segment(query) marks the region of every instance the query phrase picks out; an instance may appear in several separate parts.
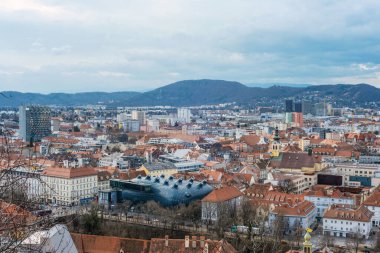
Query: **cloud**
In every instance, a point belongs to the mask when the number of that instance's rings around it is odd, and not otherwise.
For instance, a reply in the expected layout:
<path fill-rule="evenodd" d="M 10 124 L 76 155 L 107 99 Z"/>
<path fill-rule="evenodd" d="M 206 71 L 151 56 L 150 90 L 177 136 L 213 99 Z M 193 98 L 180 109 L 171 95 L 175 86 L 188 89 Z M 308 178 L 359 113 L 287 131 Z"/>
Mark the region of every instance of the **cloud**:
<path fill-rule="evenodd" d="M 0 3 L 0 12 L 16 13 L 23 14 L 30 14 L 49 19 L 57 20 L 66 17 L 71 16 L 69 11 L 62 7 L 63 6 L 45 4 L 38 1 L 32 0 L 2 0 Z"/>
<path fill-rule="evenodd" d="M 176 78 L 180 76 L 181 74 L 177 72 L 171 72 L 167 74 L 171 77 L 175 77 Z"/>
<path fill-rule="evenodd" d="M 359 69 L 359 70 L 364 71 L 370 71 L 374 70 L 379 69 L 379 65 L 362 64 L 357 64 L 357 65 Z"/>
<path fill-rule="evenodd" d="M 4 70 L 0 70 L 0 75 L 7 76 L 20 75 L 24 73 L 23 71 L 12 71 Z"/>
<path fill-rule="evenodd" d="M 20 71 L 18 75 L 0 74 L 0 84 L 7 83 L 0 90 L 9 87 L 31 91 L 117 90 L 140 89 L 150 89 L 181 79 L 211 78 L 233 80 L 245 83 L 272 82 L 318 83 L 339 82 L 367 82 L 380 85 L 377 74 L 380 68 L 380 35 L 377 30 L 380 25 L 380 2 L 371 0 L 355 1 L 304 1 L 300 0 L 268 1 L 250 1 L 240 0 L 232 1 L 142 0 L 121 1 L 89 0 L 78 1 L 56 0 L 1 0 L 0 5 L 0 32 L 2 36 L 0 43 L 0 68 L 5 72 Z"/>
<path fill-rule="evenodd" d="M 102 77 L 117 77 L 115 78 L 124 77 L 130 77 L 130 74 L 122 72 L 118 72 L 106 71 L 101 71 L 96 74 Z"/>
<path fill-rule="evenodd" d="M 69 45 L 63 45 L 65 46 L 57 47 L 53 47 L 51 50 L 52 53 L 56 55 L 60 55 L 68 53 L 71 51 L 71 46 Z"/>

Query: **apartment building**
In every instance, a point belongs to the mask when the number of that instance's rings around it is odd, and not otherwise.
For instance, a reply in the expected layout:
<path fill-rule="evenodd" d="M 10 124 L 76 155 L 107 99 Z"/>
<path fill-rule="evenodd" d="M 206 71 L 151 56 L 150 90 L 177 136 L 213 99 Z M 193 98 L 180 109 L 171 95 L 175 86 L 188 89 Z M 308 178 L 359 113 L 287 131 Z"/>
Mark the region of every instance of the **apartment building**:
<path fill-rule="evenodd" d="M 380 192 L 378 191 L 374 191 L 362 204 L 372 212 L 374 213 L 374 214 L 372 218 L 372 225 L 378 227 L 380 226 Z"/>
<path fill-rule="evenodd" d="M 367 207 L 363 206 L 358 207 L 349 205 L 331 205 L 326 211 L 323 217 L 323 235 L 329 235 L 339 237 L 354 237 L 358 236 L 368 238 L 372 229 L 372 218 L 374 214 Z"/>
<path fill-rule="evenodd" d="M 354 195 L 349 193 L 345 193 L 338 190 L 333 187 L 329 186 L 324 186 L 320 185 L 304 193 L 305 196 L 304 199 L 314 203 L 317 209 L 317 219 L 321 219 L 328 208 L 332 205 L 336 204 L 355 205 L 356 200 Z"/>
<path fill-rule="evenodd" d="M 91 201 L 98 192 L 98 181 L 97 172 L 94 168 L 84 167 L 75 168 L 55 167 L 51 167 L 45 169 L 41 176 L 41 180 L 45 183 L 47 197 L 47 201 L 54 204 L 65 205 L 77 205 Z"/>
<path fill-rule="evenodd" d="M 275 222 L 281 218 L 281 220 L 285 234 L 293 234 L 297 231 L 303 231 L 312 226 L 312 225 L 316 220 L 316 209 L 313 203 L 308 201 L 302 201 L 298 202 L 289 203 L 285 202 L 281 204 L 274 207 L 269 213 L 269 224 L 271 227 L 275 226 Z"/>

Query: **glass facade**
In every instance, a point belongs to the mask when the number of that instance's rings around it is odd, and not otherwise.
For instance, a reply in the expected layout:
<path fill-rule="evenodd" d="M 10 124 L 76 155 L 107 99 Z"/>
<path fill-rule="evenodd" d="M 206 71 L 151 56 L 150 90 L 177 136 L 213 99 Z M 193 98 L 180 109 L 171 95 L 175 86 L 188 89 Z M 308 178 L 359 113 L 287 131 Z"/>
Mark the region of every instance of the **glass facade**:
<path fill-rule="evenodd" d="M 19 119 L 20 135 L 24 141 L 30 142 L 41 141 L 42 138 L 47 136 L 51 134 L 51 124 L 50 109 L 49 107 L 35 106 L 19 106 Z"/>

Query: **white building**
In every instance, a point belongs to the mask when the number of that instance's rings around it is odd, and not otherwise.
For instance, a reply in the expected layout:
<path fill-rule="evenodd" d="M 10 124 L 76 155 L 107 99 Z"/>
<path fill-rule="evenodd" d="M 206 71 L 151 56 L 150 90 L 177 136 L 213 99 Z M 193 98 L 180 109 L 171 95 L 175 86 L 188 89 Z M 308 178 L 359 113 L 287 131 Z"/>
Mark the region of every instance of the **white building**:
<path fill-rule="evenodd" d="M 119 153 L 115 152 L 117 153 L 113 153 L 107 156 L 101 157 L 98 163 L 99 168 L 100 167 L 118 167 L 123 168 L 121 167 L 126 167 L 126 162 L 122 159 L 123 153 Z"/>
<path fill-rule="evenodd" d="M 127 118 L 129 118 L 127 113 L 123 112 L 125 113 L 121 113 L 117 114 L 117 122 L 123 122 L 127 120 L 129 119 Z"/>
<path fill-rule="evenodd" d="M 19 191 L 26 194 L 29 200 L 30 199 L 40 200 L 44 199 L 45 194 L 45 187 L 40 177 L 42 172 L 39 170 L 35 170 L 24 167 L 19 167 L 8 171 L 8 172 L 1 177 L 0 182 L 0 188 L 7 188 L 11 189 L 12 187 L 15 191 Z"/>
<path fill-rule="evenodd" d="M 378 191 L 376 191 L 366 199 L 363 203 L 363 205 L 369 209 L 370 211 L 374 213 L 373 217 L 372 218 L 372 225 L 378 227 L 380 226 L 380 192 Z"/>
<path fill-rule="evenodd" d="M 51 130 L 52 132 L 56 132 L 59 131 L 60 127 L 60 125 L 61 119 L 56 117 L 52 117 L 51 120 Z"/>
<path fill-rule="evenodd" d="M 127 121 L 123 121 L 122 124 L 123 130 L 126 132 L 136 132 L 140 131 L 140 121 L 138 120 L 125 120 Z"/>
<path fill-rule="evenodd" d="M 320 188 L 315 190 L 306 191 L 304 199 L 309 201 L 311 202 L 316 206 L 317 210 L 317 218 L 322 218 L 326 209 L 328 209 L 331 205 L 336 204 L 354 205 L 355 203 L 355 196 L 352 194 L 348 193 L 344 193 L 330 186 L 331 187 L 326 187 L 323 189 Z"/>
<path fill-rule="evenodd" d="M 186 108 L 178 108 L 177 111 L 177 115 L 179 116 L 177 116 L 180 121 L 184 123 L 190 123 L 191 121 L 191 117 L 192 115 L 190 109 Z"/>
<path fill-rule="evenodd" d="M 368 238 L 372 229 L 372 220 L 373 214 L 366 206 L 361 206 L 358 208 L 354 206 L 340 205 L 332 205 L 325 213 L 323 219 L 323 234 L 327 235 L 328 234 L 332 236 L 343 237 L 356 236 Z"/>
<path fill-rule="evenodd" d="M 371 186 L 372 184 L 372 179 L 370 179 L 375 177 L 376 172 L 378 172 L 380 168 L 380 166 L 376 164 L 353 164 L 348 163 L 348 164 L 343 163 L 341 164 L 334 164 L 334 167 L 330 169 L 336 170 L 337 174 L 344 176 L 343 177 L 344 185 L 347 186 Z M 366 182 L 367 181 L 367 185 L 365 185 Z M 366 180 L 365 179 L 366 177 L 368 179 Z"/>
<path fill-rule="evenodd" d="M 229 186 L 227 187 L 222 187 L 215 189 L 205 197 L 202 200 L 202 220 L 207 222 L 216 221 L 219 219 L 221 211 L 234 213 L 241 204 L 243 198 L 243 194 L 235 187 Z"/>
<path fill-rule="evenodd" d="M 132 120 L 138 120 L 140 124 L 141 125 L 145 125 L 146 115 L 145 111 L 141 111 L 133 110 L 131 116 Z"/>
<path fill-rule="evenodd" d="M 284 234 L 294 234 L 295 232 L 304 231 L 308 228 L 311 227 L 314 222 L 316 222 L 316 208 L 314 204 L 308 201 L 303 201 L 301 202 L 297 202 L 292 204 L 288 203 L 284 203 L 276 206 L 269 212 L 269 220 L 268 222 L 270 227 L 273 227 L 277 221 L 283 223 L 284 227 Z"/>
<path fill-rule="evenodd" d="M 77 205 L 81 203 L 86 203 L 92 200 L 98 191 L 97 179 L 97 171 L 93 168 L 86 167 L 74 168 L 51 167 L 45 169 L 41 176 L 41 180 L 45 183 L 46 198 L 48 202 L 61 205 Z"/>
<path fill-rule="evenodd" d="M 147 128 L 146 131 L 149 132 L 158 132 L 159 130 L 160 124 L 159 120 L 155 119 L 150 119 L 146 121 Z"/>

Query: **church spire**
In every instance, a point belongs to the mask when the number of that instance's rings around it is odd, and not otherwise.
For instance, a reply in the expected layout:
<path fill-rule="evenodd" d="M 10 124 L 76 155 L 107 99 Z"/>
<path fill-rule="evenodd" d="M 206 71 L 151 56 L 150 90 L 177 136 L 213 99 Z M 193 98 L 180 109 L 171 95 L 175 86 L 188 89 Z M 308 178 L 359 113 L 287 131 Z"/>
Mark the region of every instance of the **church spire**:
<path fill-rule="evenodd" d="M 279 142 L 280 140 L 279 131 L 277 126 L 275 129 L 275 134 L 273 139 L 275 140 L 273 141 Z"/>

